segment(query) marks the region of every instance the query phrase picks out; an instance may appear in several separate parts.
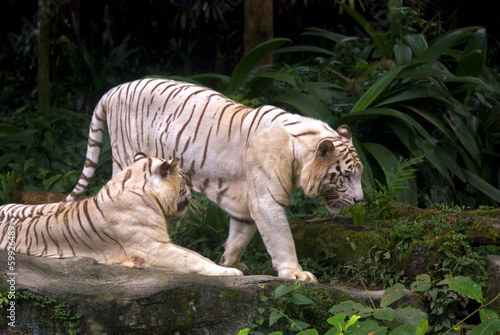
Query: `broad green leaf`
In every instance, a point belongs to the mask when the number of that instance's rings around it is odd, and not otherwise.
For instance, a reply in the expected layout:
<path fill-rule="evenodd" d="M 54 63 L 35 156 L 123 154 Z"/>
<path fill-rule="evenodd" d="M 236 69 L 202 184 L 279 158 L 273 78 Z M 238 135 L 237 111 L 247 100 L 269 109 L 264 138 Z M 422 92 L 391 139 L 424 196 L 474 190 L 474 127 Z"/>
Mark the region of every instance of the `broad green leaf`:
<path fill-rule="evenodd" d="M 459 39 L 464 32 L 461 30 L 455 30 L 445 34 L 444 34 L 437 38 L 432 41 L 430 46 L 418 57 L 418 60 L 422 62 L 433 62 L 437 61 L 441 57 L 442 57 L 446 50 L 456 45 Z"/>
<path fill-rule="evenodd" d="M 322 54 L 332 57 L 336 55 L 335 53 L 327 49 L 315 46 L 303 45 L 296 45 L 298 46 L 293 46 L 281 48 L 275 51 L 274 53 L 277 54 L 283 53 L 300 52 L 308 52 Z"/>
<path fill-rule="evenodd" d="M 190 78 L 194 79 L 195 80 L 214 79 L 216 79 L 226 83 L 229 83 L 230 78 L 229 76 L 216 73 L 202 73 L 204 74 L 199 74 L 190 76 Z"/>
<path fill-rule="evenodd" d="M 429 275 L 427 274 L 421 274 L 416 277 L 416 281 L 412 282 L 410 286 L 412 292 L 422 292 L 428 290 L 431 286 L 431 280 Z"/>
<path fill-rule="evenodd" d="M 415 335 L 424 335 L 427 333 L 428 327 L 428 319 L 423 319 L 418 323 Z"/>
<path fill-rule="evenodd" d="M 389 306 L 389 305 L 403 297 L 405 294 L 405 289 L 404 285 L 398 283 L 393 286 L 387 289 L 383 295 L 381 299 L 380 306 L 381 308 Z"/>
<path fill-rule="evenodd" d="M 390 56 L 390 50 L 385 39 L 381 37 L 374 27 L 361 15 L 349 6 L 337 0 L 336 3 L 360 24 L 370 36 L 374 40 L 374 44 L 379 48 L 383 56 L 388 57 Z"/>
<path fill-rule="evenodd" d="M 297 87 L 297 83 L 294 77 L 286 73 L 280 72 L 271 72 L 269 73 L 260 73 L 255 77 L 258 78 L 268 78 L 273 80 L 280 81 L 288 83 L 294 87 L 296 88 Z"/>
<path fill-rule="evenodd" d="M 278 321 L 283 315 L 279 312 L 275 310 L 272 310 L 269 316 L 269 327 L 270 327 Z"/>
<path fill-rule="evenodd" d="M 415 56 L 419 57 L 428 47 L 428 45 L 424 35 L 422 34 L 409 34 L 404 36 L 405 41 L 409 46 L 412 50 L 415 55 Z"/>
<path fill-rule="evenodd" d="M 482 70 L 486 60 L 486 49 L 487 41 L 486 32 L 484 28 L 480 28 L 474 33 L 473 38 L 469 41 L 458 62 L 457 67 L 455 72 L 460 75 L 479 76 Z"/>
<path fill-rule="evenodd" d="M 274 293 L 276 298 L 280 297 L 289 293 L 293 291 L 293 287 L 291 286 L 289 286 L 282 284 L 281 285 L 277 287 Z"/>
<path fill-rule="evenodd" d="M 412 51 L 408 45 L 404 44 L 395 44 L 393 48 L 394 56 L 397 64 L 400 65 L 406 65 L 411 64 L 412 60 Z"/>
<path fill-rule="evenodd" d="M 288 321 L 292 323 L 288 325 L 292 330 L 307 329 L 311 325 L 306 322 L 300 320 L 294 319 L 292 319 Z"/>
<path fill-rule="evenodd" d="M 373 109 L 369 109 L 353 112 L 337 119 L 334 123 L 334 127 L 337 127 L 343 124 L 346 124 L 352 121 L 360 119 L 369 119 L 374 117 L 387 116 L 397 118 L 412 126 L 421 136 L 427 140 L 432 141 L 433 139 L 423 127 L 414 119 L 408 115 L 397 110 L 390 108 L 375 108 Z"/>
<path fill-rule="evenodd" d="M 499 318 L 494 320 L 490 320 L 479 324 L 472 329 L 472 335 L 493 335 L 497 334 L 500 330 L 500 322 Z"/>
<path fill-rule="evenodd" d="M 389 173 L 391 170 L 396 168 L 398 163 L 398 158 L 386 147 L 380 144 L 376 143 L 363 143 L 362 146 L 365 149 L 374 157 L 383 170 Z"/>
<path fill-rule="evenodd" d="M 300 35 L 305 36 L 310 36 L 321 37 L 332 41 L 336 43 L 342 43 L 348 41 L 354 40 L 358 40 L 360 38 L 358 37 L 348 37 L 344 35 L 334 32 L 331 31 L 318 28 L 307 28 L 306 32 L 305 32 Z"/>
<path fill-rule="evenodd" d="M 378 320 L 385 320 L 390 321 L 394 320 L 397 316 L 398 315 L 396 311 L 393 309 L 389 307 L 387 307 L 383 308 L 375 309 L 373 313 L 373 317 Z"/>
<path fill-rule="evenodd" d="M 299 335 L 317 335 L 319 334 L 317 330 L 315 329 L 308 329 L 306 330 L 300 331 L 300 332 L 296 334 Z"/>
<path fill-rule="evenodd" d="M 368 109 L 393 81 L 398 75 L 405 67 L 403 66 L 398 66 L 390 71 L 380 78 L 365 92 L 354 106 L 350 112 L 350 114 L 360 111 Z"/>
<path fill-rule="evenodd" d="M 352 138 L 354 146 L 355 147 L 361 162 L 363 166 L 362 178 L 362 182 L 364 186 L 372 186 L 374 187 L 376 185 L 372 170 L 368 160 L 362 147 L 362 146 L 356 136 L 353 136 Z"/>
<path fill-rule="evenodd" d="M 465 148 L 476 161 L 479 162 L 481 157 L 481 150 L 480 145 L 472 133 L 459 115 L 449 110 L 448 113 L 449 116 L 453 125 L 453 129 L 458 138 Z"/>
<path fill-rule="evenodd" d="M 419 67 L 414 69 L 408 70 L 403 72 L 398 75 L 398 78 L 403 79 L 408 79 L 425 78 L 429 77 L 444 78 L 454 77 L 454 74 L 444 69 L 437 69 L 425 67 Z"/>
<path fill-rule="evenodd" d="M 228 90 L 230 92 L 236 91 L 242 84 L 247 77 L 250 71 L 255 67 L 258 62 L 268 54 L 275 50 L 285 43 L 289 41 L 289 39 L 283 38 L 276 38 L 269 41 L 264 42 L 256 47 L 243 57 L 237 64 L 233 70 L 229 81 Z"/>
<path fill-rule="evenodd" d="M 460 86 L 476 90 L 481 90 L 485 91 L 494 92 L 496 88 L 492 87 L 491 87 L 484 82 L 484 81 L 479 78 L 471 76 L 467 76 L 463 75 L 464 76 L 452 76 L 443 79 L 443 82 L 448 83 L 463 84 Z"/>
<path fill-rule="evenodd" d="M 283 335 L 283 332 L 281 331 L 277 331 L 273 332 L 268 334 L 269 335 Z"/>
<path fill-rule="evenodd" d="M 487 182 L 479 176 L 466 169 L 462 169 L 463 174 L 467 182 L 468 182 L 473 186 L 479 191 L 498 202 L 500 202 L 500 190 L 496 188 Z"/>
<path fill-rule="evenodd" d="M 432 113 L 428 111 L 421 108 L 417 108 L 412 106 L 404 106 L 425 119 L 432 124 L 451 141 L 455 144 L 455 139 L 454 139 L 452 134 L 448 129 L 446 125 L 437 117 Z"/>
<path fill-rule="evenodd" d="M 386 96 L 382 99 L 378 100 L 372 107 L 381 107 L 385 105 L 389 105 L 417 99 L 444 98 L 449 97 L 449 92 L 445 92 L 437 89 L 433 86 L 425 85 L 412 85 L 401 88 L 393 90 Z"/>
<path fill-rule="evenodd" d="M 374 320 L 368 319 L 368 320 L 355 323 L 355 324 L 344 332 L 345 335 L 368 335 L 366 334 L 375 335 L 385 335 L 387 332 L 387 327 L 381 327 L 378 322 Z"/>
<path fill-rule="evenodd" d="M 342 331 L 344 330 L 346 314 L 342 313 L 333 316 L 327 319 L 327 322 L 335 327 L 337 330 Z"/>
<path fill-rule="evenodd" d="M 302 115 L 314 118 L 321 120 L 328 118 L 331 114 L 327 106 L 317 99 L 308 94 L 296 92 L 289 92 L 275 98 L 274 101 L 282 102 L 290 105 L 299 110 Z"/>
<path fill-rule="evenodd" d="M 362 316 L 356 315 L 352 315 L 354 316 L 351 316 L 347 323 L 345 325 L 344 330 L 346 330 L 351 326 L 357 322 L 357 320 Z"/>
<path fill-rule="evenodd" d="M 236 334 L 239 335 L 247 335 L 249 334 L 250 328 L 246 328 L 241 330 Z"/>
<path fill-rule="evenodd" d="M 499 319 L 499 317 L 497 313 L 492 310 L 488 309 L 481 309 L 479 312 L 481 321 L 484 322 L 491 320 Z"/>
<path fill-rule="evenodd" d="M 335 328 L 332 328 L 328 330 L 324 335 L 336 335 L 341 334 L 343 333 Z"/>
<path fill-rule="evenodd" d="M 418 308 L 408 307 L 404 308 L 401 308 L 397 310 L 398 315 L 394 322 L 401 324 L 409 324 L 417 326 L 422 320 L 427 319 L 427 314 Z"/>
<path fill-rule="evenodd" d="M 297 305 L 305 305 L 314 304 L 314 301 L 309 298 L 301 293 L 294 292 L 293 291 L 291 300 L 289 301 Z"/>
<path fill-rule="evenodd" d="M 446 277 L 445 279 L 438 283 L 438 285 L 448 284 L 451 289 L 461 294 L 463 294 L 472 299 L 480 303 L 484 302 L 484 299 L 482 295 L 482 291 L 481 286 L 474 282 L 471 278 L 467 277 L 459 276 L 454 277 Z"/>
<path fill-rule="evenodd" d="M 417 328 L 417 326 L 416 325 L 406 324 L 398 327 L 389 333 L 389 335 L 415 335 Z"/>
<path fill-rule="evenodd" d="M 480 50 L 476 50 L 468 54 L 460 60 L 456 67 L 455 74 L 458 76 L 479 76 L 481 72 L 484 65 L 484 58 Z"/>

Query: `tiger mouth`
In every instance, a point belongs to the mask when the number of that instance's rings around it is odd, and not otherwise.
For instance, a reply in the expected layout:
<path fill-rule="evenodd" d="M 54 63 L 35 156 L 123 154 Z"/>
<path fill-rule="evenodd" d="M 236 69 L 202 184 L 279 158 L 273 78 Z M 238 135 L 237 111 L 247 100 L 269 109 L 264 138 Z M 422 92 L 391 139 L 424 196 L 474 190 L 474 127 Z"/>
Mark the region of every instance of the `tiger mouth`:
<path fill-rule="evenodd" d="M 321 197 L 328 210 L 331 212 L 338 212 L 343 206 L 340 202 L 340 198 L 338 195 L 330 193 L 326 193 L 328 194 L 323 194 Z"/>
<path fill-rule="evenodd" d="M 346 200 L 342 196 L 335 192 L 336 191 L 332 188 L 325 188 L 321 194 L 321 198 L 329 211 L 334 213 L 338 213 L 339 212 L 346 207 L 350 206 L 351 204 L 346 202 Z"/>
<path fill-rule="evenodd" d="M 185 198 L 177 204 L 177 210 L 178 212 L 182 212 L 188 207 L 191 202 L 191 199 L 189 198 Z"/>

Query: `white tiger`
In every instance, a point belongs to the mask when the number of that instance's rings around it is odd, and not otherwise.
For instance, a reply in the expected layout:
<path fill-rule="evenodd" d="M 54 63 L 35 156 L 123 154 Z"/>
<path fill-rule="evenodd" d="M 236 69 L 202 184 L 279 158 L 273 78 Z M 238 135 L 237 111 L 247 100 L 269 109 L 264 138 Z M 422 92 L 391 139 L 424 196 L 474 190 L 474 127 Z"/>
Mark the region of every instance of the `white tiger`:
<path fill-rule="evenodd" d="M 242 275 L 241 271 L 231 268 L 222 267 L 194 252 L 171 243 L 167 230 L 165 215 L 179 215 L 184 213 L 191 200 L 191 193 L 178 166 L 178 158 L 167 161 L 157 158 L 150 158 L 141 153 L 136 155 L 136 161 L 109 181 L 95 197 L 73 202 L 65 202 L 40 205 L 31 205 L 11 204 L 0 206 L 0 249 L 9 250 L 30 255 L 54 258 L 89 257 L 101 263 L 122 265 L 132 267 L 155 267 L 181 272 L 217 276 Z"/>
<path fill-rule="evenodd" d="M 322 197 L 328 209 L 334 212 L 362 200 L 361 176 L 362 166 L 352 142 L 350 128 L 344 125 L 335 131 L 323 122 L 293 114 L 273 106 L 263 106 L 253 109 L 231 100 L 211 89 L 177 81 L 157 79 L 144 79 L 117 86 L 104 95 L 95 109 L 91 124 L 86 162 L 78 184 L 66 200 L 71 201 L 85 189 L 96 168 L 104 130 L 107 124 L 111 139 L 114 176 L 131 163 L 135 152 L 144 152 L 148 155 L 168 159 L 179 156 L 181 166 L 191 178 L 194 189 L 204 194 L 230 214 L 230 229 L 221 264 L 232 265 L 238 262 L 257 228 L 272 259 L 273 267 L 280 277 L 317 281 L 313 274 L 302 269 L 298 262 L 292 236 L 285 212 L 293 189 L 302 187 L 306 195 Z"/>

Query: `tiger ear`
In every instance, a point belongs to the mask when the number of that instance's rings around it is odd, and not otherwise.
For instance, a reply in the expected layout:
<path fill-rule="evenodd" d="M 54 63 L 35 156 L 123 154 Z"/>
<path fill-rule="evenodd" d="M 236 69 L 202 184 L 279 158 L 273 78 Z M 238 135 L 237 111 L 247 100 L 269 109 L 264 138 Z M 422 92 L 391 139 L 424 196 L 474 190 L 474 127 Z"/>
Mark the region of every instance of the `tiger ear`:
<path fill-rule="evenodd" d="M 349 140 L 350 141 L 352 141 L 351 136 L 351 132 L 350 128 L 346 125 L 341 125 L 341 126 L 337 128 L 337 133 L 341 136 Z"/>
<path fill-rule="evenodd" d="M 135 162 L 141 159 L 147 158 L 147 155 L 146 154 L 142 152 L 139 152 L 135 154 L 134 158 L 134 162 Z"/>
<path fill-rule="evenodd" d="M 161 177 L 164 178 L 168 177 L 177 166 L 179 160 L 178 158 L 174 158 L 173 160 L 166 161 L 160 165 L 159 170 L 158 170 Z"/>
<path fill-rule="evenodd" d="M 329 161 L 334 158 L 335 158 L 335 147 L 332 141 L 327 139 L 323 139 L 319 144 L 316 150 L 316 159 Z"/>

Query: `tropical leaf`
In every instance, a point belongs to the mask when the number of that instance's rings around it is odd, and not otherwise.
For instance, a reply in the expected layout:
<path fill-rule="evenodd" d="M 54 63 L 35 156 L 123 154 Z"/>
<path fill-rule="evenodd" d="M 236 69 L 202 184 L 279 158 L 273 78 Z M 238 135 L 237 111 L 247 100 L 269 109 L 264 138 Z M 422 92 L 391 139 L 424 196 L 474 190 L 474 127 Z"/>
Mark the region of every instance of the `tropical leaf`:
<path fill-rule="evenodd" d="M 276 38 L 265 42 L 259 45 L 252 50 L 241 59 L 237 64 L 233 70 L 229 81 L 228 90 L 230 92 L 236 91 L 242 84 L 247 77 L 251 70 L 255 67 L 257 63 L 267 55 L 275 50 L 285 43 L 291 40 L 284 38 Z"/>
<path fill-rule="evenodd" d="M 376 143 L 362 143 L 362 147 L 368 151 L 376 160 L 383 170 L 387 172 L 387 173 L 396 168 L 399 161 L 395 154 L 391 152 L 388 148 L 380 144 Z"/>
<path fill-rule="evenodd" d="M 260 73 L 256 75 L 256 78 L 264 78 L 271 79 L 277 81 L 285 82 L 291 85 L 296 88 L 297 86 L 297 82 L 294 76 L 291 75 L 287 73 L 281 72 L 268 72 L 264 73 Z"/>
<path fill-rule="evenodd" d="M 399 43 L 394 45 L 393 51 L 396 62 L 399 65 L 407 65 L 412 63 L 412 51 L 410 47 L 408 45 L 404 44 L 399 44 Z"/>
<path fill-rule="evenodd" d="M 399 119 L 403 121 L 407 124 L 415 129 L 424 139 L 432 142 L 433 140 L 426 130 L 421 126 L 421 124 L 408 115 L 397 110 L 390 108 L 375 108 L 352 112 L 339 118 L 334 122 L 334 126 L 337 127 L 342 124 L 344 124 L 360 119 L 364 119 L 372 117 L 388 116 L 393 117 Z"/>
<path fill-rule="evenodd" d="M 362 146 L 357 138 L 358 137 L 353 136 L 352 138 L 354 146 L 356 149 L 361 162 L 363 166 L 362 180 L 362 184 L 366 187 L 367 186 L 372 186 L 372 187 L 376 186 L 376 185 L 372 170 L 368 160 L 362 147 Z"/>
<path fill-rule="evenodd" d="M 373 39 L 374 43 L 379 49 L 384 56 L 388 57 L 391 53 L 389 48 L 386 42 L 379 34 L 375 28 L 361 15 L 353 9 L 342 2 L 336 1 L 336 3 L 360 24 L 363 28 L 370 36 Z"/>
<path fill-rule="evenodd" d="M 274 53 L 277 54 L 283 53 L 300 52 L 306 52 L 322 54 L 332 57 L 336 55 L 335 53 L 327 49 L 316 46 L 303 45 L 300 45 L 296 46 L 292 46 L 281 48 L 275 51 Z"/>
<path fill-rule="evenodd" d="M 269 325 L 270 327 L 278 321 L 283 315 L 283 314 L 275 310 L 272 310 L 269 316 Z"/>
<path fill-rule="evenodd" d="M 305 36 L 312 36 L 321 37 L 329 40 L 334 42 L 335 43 L 344 43 L 348 41 L 358 40 L 361 38 L 357 37 L 348 37 L 339 33 L 334 32 L 318 28 L 308 28 L 305 32 L 300 35 Z"/>
<path fill-rule="evenodd" d="M 472 335 L 493 335 L 498 334 L 499 331 L 500 333 L 500 320 L 496 319 L 497 320 L 489 320 L 485 322 L 483 322 L 479 324 L 472 329 Z"/>
<path fill-rule="evenodd" d="M 405 41 L 411 49 L 414 55 L 418 57 L 428 48 L 428 45 L 424 35 L 422 34 L 412 34 L 410 35 L 405 35 L 404 38 Z"/>
<path fill-rule="evenodd" d="M 389 333 L 389 335 L 415 335 L 417 330 L 417 326 L 416 325 L 406 324 L 404 325 L 402 325 L 396 328 Z"/>
<path fill-rule="evenodd" d="M 380 306 L 382 308 L 389 306 L 392 303 L 398 300 L 404 296 L 405 294 L 405 288 L 403 284 L 398 283 L 393 286 L 387 289 L 383 295 L 381 299 Z"/>
<path fill-rule="evenodd" d="M 462 169 L 463 174 L 467 182 L 469 183 L 482 193 L 483 193 L 495 201 L 500 203 L 500 190 L 499 190 L 487 182 L 479 176 L 466 169 Z"/>
<path fill-rule="evenodd" d="M 304 93 L 296 92 L 289 92 L 275 98 L 274 101 L 282 102 L 290 105 L 297 109 L 302 115 L 314 118 L 321 120 L 328 118 L 331 114 L 328 108 L 322 102 L 310 95 Z"/>
<path fill-rule="evenodd" d="M 389 86 L 398 75 L 404 68 L 404 66 L 398 66 L 387 73 L 382 77 L 377 80 L 358 101 L 354 106 L 350 112 L 351 114 L 355 112 L 363 110 L 368 109 L 371 105 Z"/>
<path fill-rule="evenodd" d="M 429 62 L 431 63 L 436 61 L 443 56 L 446 50 L 456 45 L 464 33 L 464 30 L 458 29 L 445 34 L 433 40 L 430 45 L 417 59 L 422 62 Z"/>
<path fill-rule="evenodd" d="M 453 277 L 449 276 L 443 280 L 438 283 L 438 285 L 442 285 L 446 284 L 453 290 L 459 293 L 463 294 L 472 299 L 480 303 L 484 303 L 484 299 L 482 295 L 482 291 L 481 286 L 474 282 L 471 278 L 462 276 L 457 276 Z"/>

